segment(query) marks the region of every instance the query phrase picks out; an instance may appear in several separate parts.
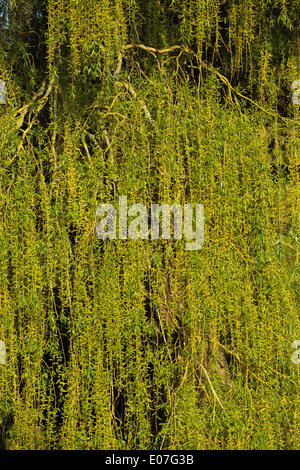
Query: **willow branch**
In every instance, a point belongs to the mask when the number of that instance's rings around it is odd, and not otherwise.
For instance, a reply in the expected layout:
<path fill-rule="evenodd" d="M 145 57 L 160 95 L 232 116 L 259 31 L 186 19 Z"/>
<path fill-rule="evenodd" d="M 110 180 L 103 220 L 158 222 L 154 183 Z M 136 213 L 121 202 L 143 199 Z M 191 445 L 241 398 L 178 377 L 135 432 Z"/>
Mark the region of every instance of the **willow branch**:
<path fill-rule="evenodd" d="M 157 127 L 146 104 L 142 99 L 138 98 L 136 91 L 134 89 L 129 83 L 116 81 L 115 84 L 117 86 L 123 86 L 130 94 L 134 99 L 138 99 L 143 110 L 152 128 L 157 131 Z"/>
<path fill-rule="evenodd" d="M 86 142 L 85 140 L 84 133 L 83 133 L 81 137 L 82 142 L 87 156 L 89 161 L 92 162 L 91 156 Z"/>
<path fill-rule="evenodd" d="M 122 52 L 119 52 L 117 62 L 117 66 L 114 73 L 114 77 L 115 85 L 118 86 L 123 86 L 130 94 L 134 99 L 138 99 L 143 110 L 152 128 L 156 131 L 157 131 L 157 129 L 156 125 L 146 104 L 143 100 L 137 97 L 137 94 L 133 87 L 128 83 L 126 82 L 120 82 L 119 79 L 119 75 L 121 70 L 122 64 L 123 56 Z M 127 45 L 123 47 L 123 50 L 131 48 L 135 46 L 136 45 Z M 142 46 L 145 47 L 147 46 Z"/>
<path fill-rule="evenodd" d="M 103 134 L 108 151 L 109 149 L 110 160 L 112 165 L 114 165 L 114 156 L 112 148 L 112 146 L 109 134 L 107 130 L 105 130 L 104 129 Z"/>
<path fill-rule="evenodd" d="M 163 54 L 164 53 L 172 52 L 176 50 L 181 50 L 185 48 L 184 46 L 179 45 L 175 45 L 168 48 L 163 49 L 159 49 L 143 45 L 144 44 L 130 44 L 123 46 L 123 50 L 126 50 L 134 48 L 138 48 L 142 49 L 151 53 Z"/>
<path fill-rule="evenodd" d="M 57 131 L 57 118 L 58 98 L 58 84 L 56 84 L 54 92 L 53 112 L 54 116 L 54 127 L 53 131 L 51 147 L 54 161 L 54 169 L 56 170 L 57 161 L 56 154 L 56 148 L 55 150 Z"/>
<path fill-rule="evenodd" d="M 205 374 L 211 388 L 214 396 L 218 402 L 224 412 L 226 413 L 226 412 L 224 408 L 215 391 L 208 374 L 206 370 L 202 364 L 201 365 L 201 366 Z"/>
<path fill-rule="evenodd" d="M 121 70 L 122 64 L 123 56 L 121 52 L 119 52 L 117 60 L 117 65 L 116 69 L 114 73 L 114 79 L 117 80 L 118 80 L 119 75 Z"/>
<path fill-rule="evenodd" d="M 200 68 L 201 66 L 205 69 L 213 73 L 215 73 L 228 88 L 229 89 L 229 93 L 233 92 L 241 98 L 247 100 L 260 109 L 264 112 L 274 117 L 278 117 L 287 122 L 295 122 L 298 124 L 300 124 L 299 122 L 292 119 L 286 118 L 270 111 L 266 109 L 261 106 L 256 102 L 244 95 L 235 90 L 226 77 L 216 70 L 212 65 L 205 62 L 200 59 L 196 53 L 187 47 L 183 45 L 175 45 L 171 47 L 163 49 L 159 49 L 143 45 L 144 44 L 129 44 L 124 46 L 123 45 L 123 50 L 127 50 L 137 48 L 144 50 L 150 53 L 156 57 L 155 53 L 156 54 L 161 54 L 175 51 L 176 50 L 180 50 L 187 53 L 192 55 L 196 58 Z"/>
<path fill-rule="evenodd" d="M 34 94 L 29 103 L 15 112 L 14 116 L 17 116 L 19 113 L 24 118 L 30 107 L 32 106 L 39 96 L 43 95 L 44 92 L 46 87 L 46 79 L 45 79 L 42 84 L 38 91 Z"/>
<path fill-rule="evenodd" d="M 18 155 L 23 145 L 25 138 L 31 129 L 36 120 L 37 116 L 46 103 L 55 83 L 55 77 L 53 76 L 50 81 L 46 91 L 39 102 L 37 108 L 33 110 L 30 109 L 38 97 L 41 96 L 46 86 L 46 81 L 38 91 L 33 97 L 28 105 L 25 106 L 16 112 L 15 116 L 20 113 L 22 121 L 19 126 L 20 128 L 22 124 L 24 119 L 24 118 L 28 111 L 30 111 L 30 119 L 28 125 L 26 129 L 23 133 L 21 141 L 18 146 L 16 153 L 12 159 L 9 163 L 9 165 L 12 164 L 15 159 Z M 31 115 L 33 117 L 31 120 Z"/>

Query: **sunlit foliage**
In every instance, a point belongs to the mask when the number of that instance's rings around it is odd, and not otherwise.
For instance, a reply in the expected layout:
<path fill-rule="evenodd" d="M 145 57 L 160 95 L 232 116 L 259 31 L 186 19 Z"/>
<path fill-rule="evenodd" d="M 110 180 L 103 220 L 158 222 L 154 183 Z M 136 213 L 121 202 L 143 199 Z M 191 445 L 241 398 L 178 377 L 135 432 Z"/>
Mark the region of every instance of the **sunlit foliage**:
<path fill-rule="evenodd" d="M 298 366 L 291 361 L 293 340 L 300 339 L 299 305 L 300 169 L 299 105 L 292 105 L 291 82 L 300 79 L 300 5 L 298 0 L 48 0 L 1 1 L 0 77 L 7 85 L 7 102 L 0 110 L 1 137 L 0 142 L 0 338 L 6 345 L 6 364 L 0 364 L 0 414 L 3 448 L 21 449 L 299 449 L 300 387 Z M 99 240 L 95 234 L 97 206 L 104 201 L 117 205 L 119 195 L 127 195 L 129 203 L 205 204 L 205 246 L 199 251 L 186 251 L 183 240 Z"/>

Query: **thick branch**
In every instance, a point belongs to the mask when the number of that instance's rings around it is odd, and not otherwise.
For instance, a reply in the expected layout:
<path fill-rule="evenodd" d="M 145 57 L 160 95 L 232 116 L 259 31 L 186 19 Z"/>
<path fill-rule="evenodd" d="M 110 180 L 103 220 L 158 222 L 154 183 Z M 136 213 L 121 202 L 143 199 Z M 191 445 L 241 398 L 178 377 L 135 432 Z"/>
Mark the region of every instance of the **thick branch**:
<path fill-rule="evenodd" d="M 161 54 L 175 51 L 176 50 L 180 50 L 184 49 L 184 46 L 176 45 L 173 46 L 165 49 L 159 49 L 143 45 L 144 44 L 130 44 L 123 46 L 123 50 L 125 50 L 135 48 L 139 48 L 155 54 L 156 53 Z"/>
<path fill-rule="evenodd" d="M 13 115 L 15 116 L 18 114 L 19 114 L 24 117 L 28 111 L 31 106 L 32 106 L 39 96 L 43 95 L 44 92 L 46 87 L 46 79 L 45 79 L 42 84 L 38 91 L 35 93 L 28 104 L 16 111 L 17 112 Z"/>
<path fill-rule="evenodd" d="M 46 82 L 45 80 L 40 88 L 31 99 L 30 103 L 22 108 L 16 112 L 14 116 L 17 116 L 17 114 L 21 114 L 21 119 L 18 125 L 21 127 L 25 116 L 30 110 L 30 118 L 27 129 L 23 133 L 21 141 L 17 149 L 16 153 L 12 159 L 9 163 L 9 165 L 12 164 L 15 159 L 18 155 L 23 145 L 26 136 L 31 129 L 35 121 L 36 117 L 44 106 L 53 88 L 55 81 L 54 75 L 50 80 L 49 84 L 45 93 L 43 93 L 46 87 Z M 43 95 L 38 103 L 38 105 L 35 110 L 30 109 L 35 102 L 37 98 Z M 31 115 L 33 117 L 31 120 Z"/>

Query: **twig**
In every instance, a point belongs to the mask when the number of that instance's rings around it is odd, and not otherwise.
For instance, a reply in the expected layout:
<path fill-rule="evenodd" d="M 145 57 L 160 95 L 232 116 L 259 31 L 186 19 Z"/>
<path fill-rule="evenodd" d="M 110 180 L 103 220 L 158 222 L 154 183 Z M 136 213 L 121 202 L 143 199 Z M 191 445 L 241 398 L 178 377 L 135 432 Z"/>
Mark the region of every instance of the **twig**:
<path fill-rule="evenodd" d="M 117 60 L 117 65 L 116 69 L 114 73 L 114 79 L 117 80 L 118 80 L 118 79 L 122 65 L 122 62 L 123 56 L 121 52 L 119 52 Z"/>
<path fill-rule="evenodd" d="M 107 130 L 104 130 L 103 133 L 106 145 L 109 151 L 110 156 L 111 164 L 114 165 L 114 157 L 112 148 L 112 144 L 111 143 L 109 134 Z"/>
<path fill-rule="evenodd" d="M 131 94 L 131 96 L 139 101 L 143 110 L 144 110 L 146 116 L 153 129 L 157 131 L 157 128 L 155 123 L 147 106 L 143 100 L 137 97 L 137 94 L 134 89 L 130 84 L 126 82 L 122 82 L 116 81 L 115 85 L 125 87 L 127 91 Z"/>
<path fill-rule="evenodd" d="M 214 396 L 220 405 L 223 411 L 226 413 L 225 409 L 224 408 L 215 391 L 212 384 L 208 374 L 206 370 L 202 364 L 200 364 L 205 374 L 211 388 Z"/>
<path fill-rule="evenodd" d="M 81 137 L 84 148 L 88 158 L 91 163 L 92 161 L 91 156 L 87 145 L 84 137 L 84 132 Z"/>

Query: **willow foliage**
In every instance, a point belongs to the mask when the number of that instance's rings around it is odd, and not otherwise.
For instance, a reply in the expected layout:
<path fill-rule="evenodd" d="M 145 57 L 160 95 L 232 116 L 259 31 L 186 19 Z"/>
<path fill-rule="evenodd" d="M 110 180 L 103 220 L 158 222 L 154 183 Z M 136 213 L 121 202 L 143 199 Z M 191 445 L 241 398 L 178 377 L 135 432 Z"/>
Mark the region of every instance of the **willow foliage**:
<path fill-rule="evenodd" d="M 1 107 L 0 238 L 0 338 L 6 345 L 6 364 L 0 364 L 0 413 L 3 447 L 14 449 L 299 449 L 299 366 L 291 361 L 293 341 L 300 339 L 299 298 L 299 167 L 300 161 L 299 104 L 292 104 L 291 82 L 300 79 L 299 0 L 86 0 L 27 0 L 16 2 L 1 1 L 0 74 L 7 87 L 7 104 Z M 99 240 L 96 235 L 96 209 L 101 202 L 117 205 L 120 195 L 127 195 L 128 203 L 205 204 L 205 245 L 200 251 L 187 251 L 183 240 Z"/>

